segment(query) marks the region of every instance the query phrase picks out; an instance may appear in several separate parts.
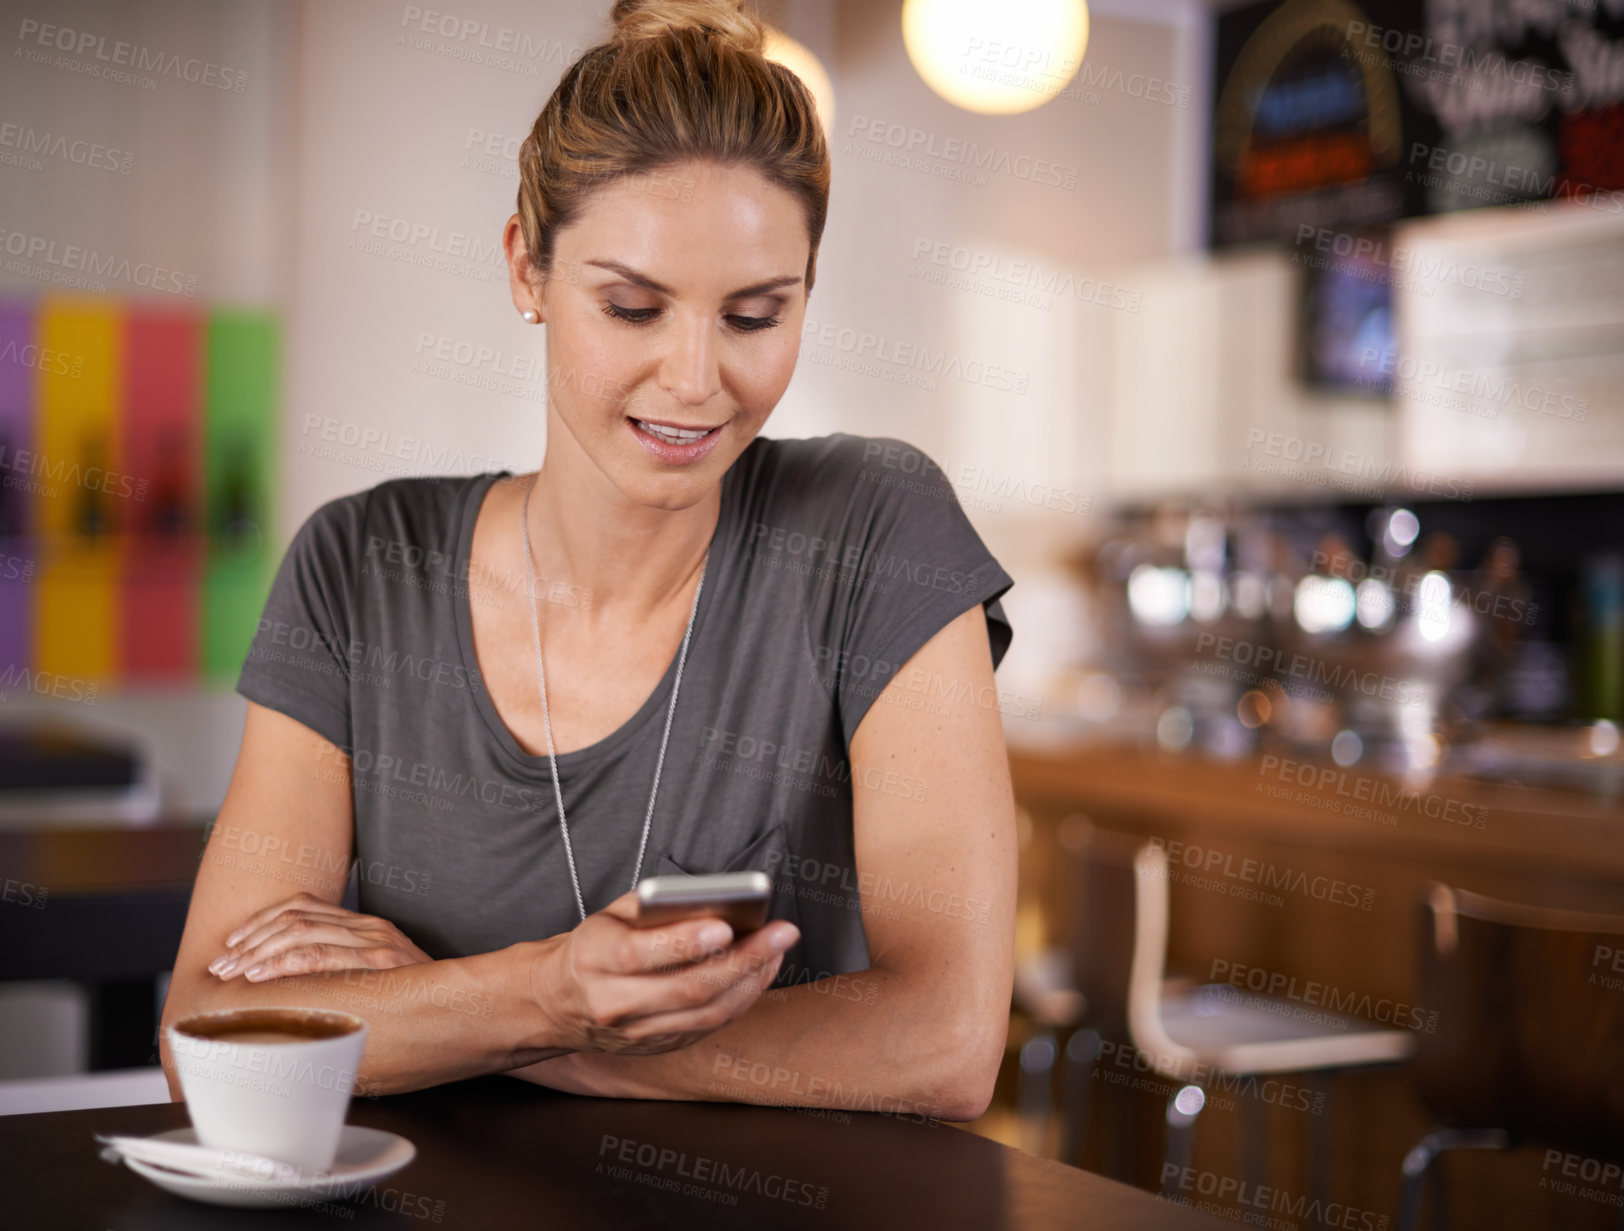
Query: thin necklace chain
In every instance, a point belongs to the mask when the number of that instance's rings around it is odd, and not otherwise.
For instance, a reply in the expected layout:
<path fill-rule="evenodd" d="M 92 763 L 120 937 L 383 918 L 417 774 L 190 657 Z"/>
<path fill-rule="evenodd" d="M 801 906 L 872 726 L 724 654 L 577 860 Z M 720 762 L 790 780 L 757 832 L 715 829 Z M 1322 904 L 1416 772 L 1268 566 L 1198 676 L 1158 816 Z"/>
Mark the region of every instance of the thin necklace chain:
<path fill-rule="evenodd" d="M 572 885 L 581 919 L 585 921 L 586 911 L 570 840 L 557 770 L 548 706 L 535 595 L 535 581 L 528 521 L 530 496 L 539 478 L 539 471 L 527 489 L 521 512 L 527 569 L 529 602 L 533 632 L 538 679 L 547 739 L 549 764 L 562 838 Z M 631 888 L 636 889 L 650 831 L 660 778 L 685 663 L 708 565 L 709 548 L 707 547 L 677 662 L 675 678 L 665 721 L 636 863 L 631 881 Z"/>

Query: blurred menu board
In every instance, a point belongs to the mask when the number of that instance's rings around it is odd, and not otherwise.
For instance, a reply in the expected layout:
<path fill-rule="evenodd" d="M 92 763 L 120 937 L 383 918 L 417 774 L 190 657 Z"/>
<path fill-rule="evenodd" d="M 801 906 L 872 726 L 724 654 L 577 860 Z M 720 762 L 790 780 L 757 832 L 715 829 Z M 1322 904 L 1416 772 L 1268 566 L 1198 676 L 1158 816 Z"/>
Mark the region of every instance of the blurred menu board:
<path fill-rule="evenodd" d="M 1609 213 L 1624 211 L 1624 0 L 1432 0 L 1425 4 L 1378 0 L 1269 0 L 1225 11 L 1217 17 L 1211 229 L 1213 246 L 1273 240 L 1300 242 L 1315 231 L 1369 228 L 1408 216 L 1570 197 Z"/>

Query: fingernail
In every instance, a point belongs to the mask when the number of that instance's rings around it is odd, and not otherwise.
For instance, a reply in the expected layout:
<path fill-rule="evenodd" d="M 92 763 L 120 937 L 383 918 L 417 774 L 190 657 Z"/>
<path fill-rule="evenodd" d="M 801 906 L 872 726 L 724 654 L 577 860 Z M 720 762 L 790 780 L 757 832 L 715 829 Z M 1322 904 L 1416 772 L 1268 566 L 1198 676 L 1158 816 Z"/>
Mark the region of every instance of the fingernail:
<path fill-rule="evenodd" d="M 787 930 L 779 930 L 773 936 L 770 943 L 772 948 L 778 952 L 783 952 L 793 946 L 799 938 L 798 932 Z"/>
<path fill-rule="evenodd" d="M 701 946 L 707 948 L 717 948 L 728 944 L 732 938 L 732 930 L 728 925 L 721 923 L 707 925 L 698 933 L 698 941 Z"/>
<path fill-rule="evenodd" d="M 208 969 L 210 973 L 218 975 L 228 960 L 224 954 L 215 959 L 209 964 Z"/>
<path fill-rule="evenodd" d="M 229 976 L 235 971 L 238 964 L 236 959 L 225 961 L 215 973 L 217 977 L 224 978 Z"/>
<path fill-rule="evenodd" d="M 255 966 L 246 971 L 245 977 L 251 981 L 256 979 L 263 973 L 264 969 L 262 966 Z"/>
<path fill-rule="evenodd" d="M 229 935 L 226 939 L 226 943 L 228 948 L 235 945 L 240 939 L 243 931 L 239 929 Z"/>

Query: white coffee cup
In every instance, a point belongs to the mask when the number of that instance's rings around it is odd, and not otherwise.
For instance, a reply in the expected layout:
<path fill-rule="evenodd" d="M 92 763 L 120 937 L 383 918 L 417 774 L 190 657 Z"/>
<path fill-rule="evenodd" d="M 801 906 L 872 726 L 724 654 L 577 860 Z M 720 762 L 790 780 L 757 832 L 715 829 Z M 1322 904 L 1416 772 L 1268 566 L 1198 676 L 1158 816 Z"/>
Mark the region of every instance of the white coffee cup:
<path fill-rule="evenodd" d="M 367 1021 L 351 1013 L 299 1007 L 238 1008 L 194 1015 L 171 1024 L 166 1032 L 190 1119 L 201 1145 L 230 1151 L 263 1155 L 289 1163 L 307 1174 L 326 1171 L 335 1157 L 367 1035 Z"/>

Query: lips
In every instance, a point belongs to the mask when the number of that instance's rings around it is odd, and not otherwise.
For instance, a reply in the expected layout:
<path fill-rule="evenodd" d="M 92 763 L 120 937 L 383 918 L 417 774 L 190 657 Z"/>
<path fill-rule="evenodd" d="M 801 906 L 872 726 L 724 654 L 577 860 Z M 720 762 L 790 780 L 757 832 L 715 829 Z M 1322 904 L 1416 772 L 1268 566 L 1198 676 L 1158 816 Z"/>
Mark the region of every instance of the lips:
<path fill-rule="evenodd" d="M 673 444 L 681 445 L 689 444 L 702 439 L 717 429 L 704 427 L 689 428 L 665 423 L 645 420 L 633 419 L 634 425 L 655 438 Z"/>
<path fill-rule="evenodd" d="M 725 424 L 712 427 L 648 421 L 628 417 L 628 423 L 639 444 L 656 459 L 667 464 L 688 464 L 698 461 L 710 452 L 719 439 Z"/>

